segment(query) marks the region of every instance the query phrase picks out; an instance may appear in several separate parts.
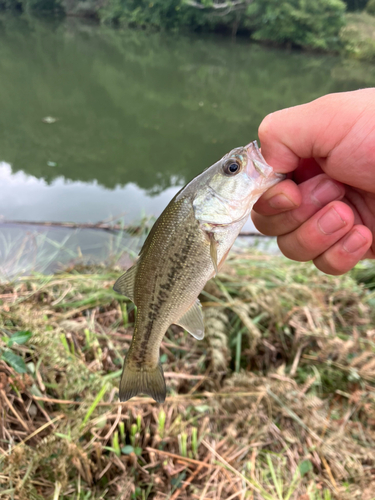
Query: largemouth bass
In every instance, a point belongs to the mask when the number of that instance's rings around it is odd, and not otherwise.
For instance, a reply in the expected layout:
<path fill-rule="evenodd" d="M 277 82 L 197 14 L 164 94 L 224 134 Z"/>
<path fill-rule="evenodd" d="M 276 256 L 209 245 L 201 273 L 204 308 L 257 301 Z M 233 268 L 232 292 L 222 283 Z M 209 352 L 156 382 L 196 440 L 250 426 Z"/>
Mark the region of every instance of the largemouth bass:
<path fill-rule="evenodd" d="M 163 371 L 159 358 L 160 344 L 170 324 L 180 325 L 198 340 L 204 338 L 204 325 L 202 311 L 198 297 L 207 281 L 216 274 L 224 262 L 235 240 L 246 221 L 254 204 L 266 190 L 284 178 L 283 174 L 278 174 L 266 163 L 255 141 L 246 146 L 234 149 L 186 185 L 171 201 L 153 226 L 140 252 L 136 263 L 115 282 L 114 290 L 128 297 L 138 306 L 132 342 L 125 358 L 120 385 L 120 401 L 126 401 L 140 393 L 145 393 L 158 402 L 165 402 L 166 388 Z"/>

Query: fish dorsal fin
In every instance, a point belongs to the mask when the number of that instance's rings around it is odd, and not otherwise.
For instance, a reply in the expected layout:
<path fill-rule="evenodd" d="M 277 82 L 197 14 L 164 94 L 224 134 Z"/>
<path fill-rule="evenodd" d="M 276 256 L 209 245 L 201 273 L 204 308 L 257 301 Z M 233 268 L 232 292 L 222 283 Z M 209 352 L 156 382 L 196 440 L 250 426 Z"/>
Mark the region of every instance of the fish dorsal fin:
<path fill-rule="evenodd" d="M 209 233 L 210 245 L 210 254 L 213 265 L 215 270 L 215 274 L 218 274 L 219 270 L 218 269 L 218 263 L 217 259 L 218 257 L 217 252 L 218 242 L 216 241 L 214 233 Z"/>
<path fill-rule="evenodd" d="M 122 276 L 118 278 L 113 287 L 114 291 L 123 295 L 127 297 L 134 302 L 134 288 L 135 280 L 137 269 L 137 264 L 135 264 L 125 272 Z"/>
<path fill-rule="evenodd" d="M 202 340 L 204 337 L 204 323 L 202 311 L 202 307 L 198 298 L 184 315 L 175 323 L 183 328 L 189 332 L 195 339 Z"/>

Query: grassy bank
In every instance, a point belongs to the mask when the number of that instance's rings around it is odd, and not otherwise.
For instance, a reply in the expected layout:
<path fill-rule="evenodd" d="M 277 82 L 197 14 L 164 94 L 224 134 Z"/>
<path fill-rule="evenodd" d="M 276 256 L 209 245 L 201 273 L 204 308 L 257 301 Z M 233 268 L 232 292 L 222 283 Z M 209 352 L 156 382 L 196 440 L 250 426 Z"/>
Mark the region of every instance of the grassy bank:
<path fill-rule="evenodd" d="M 292 263 L 283 258 L 251 253 L 232 256 L 216 280 L 209 282 L 201 298 L 205 310 L 206 338 L 199 343 L 175 326 L 170 328 L 162 345 L 161 354 L 168 387 L 167 402 L 161 406 L 142 396 L 120 405 L 117 400 L 117 389 L 123 356 L 129 346 L 134 318 L 133 306 L 111 290 L 119 270 L 87 268 L 51 276 L 24 277 L 15 283 L 0 286 L 1 313 L 0 370 L 0 498 L 19 499 L 227 499 L 314 500 L 343 499 L 373 500 L 375 488 L 375 366 L 374 293 L 351 276 L 333 277 L 322 275 L 309 264 Z M 370 270 L 357 271 L 369 284 L 373 282 Z"/>

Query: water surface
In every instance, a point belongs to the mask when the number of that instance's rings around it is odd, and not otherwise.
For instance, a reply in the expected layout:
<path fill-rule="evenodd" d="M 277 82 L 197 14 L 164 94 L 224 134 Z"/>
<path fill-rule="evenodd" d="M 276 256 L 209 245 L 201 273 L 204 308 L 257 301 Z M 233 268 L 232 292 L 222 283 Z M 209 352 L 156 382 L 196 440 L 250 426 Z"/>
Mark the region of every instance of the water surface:
<path fill-rule="evenodd" d="M 256 139 L 259 122 L 269 112 L 308 101 L 326 93 L 350 90 L 375 84 L 375 69 L 371 66 L 341 59 L 339 57 L 265 48 L 242 39 L 234 40 L 217 36 L 186 36 L 130 30 L 122 31 L 69 19 L 63 22 L 45 22 L 32 19 L 2 17 L 0 21 L 0 216 L 5 220 L 94 222 L 122 214 L 128 223 L 147 215 L 158 215 L 181 186 L 232 148 Z M 1 225 L 0 251 L 3 264 L 9 257 L 10 249 L 25 228 Z M 88 253 L 96 246 L 105 246 L 100 238 L 95 244 L 88 245 Z M 73 244 L 86 248 L 84 235 Z M 55 123 L 44 123 L 44 117 L 55 117 Z"/>

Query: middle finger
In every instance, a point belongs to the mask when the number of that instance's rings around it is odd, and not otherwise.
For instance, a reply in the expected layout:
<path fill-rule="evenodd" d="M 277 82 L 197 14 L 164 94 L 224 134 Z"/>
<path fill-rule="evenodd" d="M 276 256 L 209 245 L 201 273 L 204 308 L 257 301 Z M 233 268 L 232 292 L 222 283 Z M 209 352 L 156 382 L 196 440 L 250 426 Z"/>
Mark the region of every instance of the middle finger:
<path fill-rule="evenodd" d="M 273 215 L 267 215 L 267 201 L 271 201 L 272 199 L 265 201 L 259 200 L 252 213 L 252 219 L 257 229 L 264 234 L 275 236 L 286 234 L 296 229 L 316 213 L 329 202 L 342 199 L 345 194 L 345 187 L 325 174 L 320 174 L 298 185 L 301 194 L 302 202 L 297 208 Z M 275 192 L 276 186 L 272 188 Z"/>

